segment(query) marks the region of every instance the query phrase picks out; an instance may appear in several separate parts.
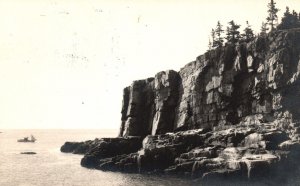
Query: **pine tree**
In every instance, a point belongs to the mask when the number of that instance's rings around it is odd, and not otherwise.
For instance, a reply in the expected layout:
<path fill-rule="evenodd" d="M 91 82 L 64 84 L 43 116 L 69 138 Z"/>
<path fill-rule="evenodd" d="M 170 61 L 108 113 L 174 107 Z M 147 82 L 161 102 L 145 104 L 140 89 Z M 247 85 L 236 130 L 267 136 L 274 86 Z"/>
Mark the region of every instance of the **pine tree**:
<path fill-rule="evenodd" d="M 254 37 L 254 35 L 253 31 L 251 27 L 251 24 L 250 26 L 248 21 L 246 21 L 246 28 L 244 29 L 244 33 L 242 35 L 243 39 L 247 42 L 251 41 Z"/>
<path fill-rule="evenodd" d="M 269 16 L 267 18 L 267 22 L 270 26 L 271 28 L 271 32 L 274 28 L 274 21 L 277 21 L 278 20 L 277 13 L 279 10 L 279 9 L 275 7 L 276 3 L 276 2 L 273 1 L 275 0 L 271 0 L 271 1 L 268 5 L 268 9 L 269 7 L 268 12 Z"/>
<path fill-rule="evenodd" d="M 212 48 L 216 47 L 217 46 L 216 41 L 216 35 L 215 37 L 216 33 L 214 29 L 213 28 L 211 32 L 212 42 Z"/>
<path fill-rule="evenodd" d="M 277 27 L 277 29 L 283 30 L 284 29 L 289 29 L 293 28 L 300 27 L 300 23 L 298 18 L 298 14 L 293 10 L 293 11 L 294 12 L 290 13 L 289 7 L 286 7 L 286 10 L 283 17 L 282 16 L 282 20 L 281 22 Z"/>
<path fill-rule="evenodd" d="M 208 50 L 210 51 L 212 49 L 212 45 L 211 38 L 209 37 Z"/>
<path fill-rule="evenodd" d="M 297 18 L 298 18 L 298 15 L 294 9 L 292 15 Z"/>
<path fill-rule="evenodd" d="M 266 32 L 270 29 L 267 28 L 267 23 L 262 22 L 261 31 L 261 33 L 259 34 L 264 35 L 268 33 Z"/>
<path fill-rule="evenodd" d="M 215 31 L 216 37 L 216 41 L 215 41 L 217 46 L 220 47 L 223 45 L 224 39 L 222 36 L 222 34 L 224 31 L 222 28 L 222 24 L 221 26 L 220 21 L 218 21 L 217 26 Z"/>
<path fill-rule="evenodd" d="M 290 11 L 288 6 L 287 5 L 286 10 L 284 14 L 284 17 L 286 17 L 290 15 Z"/>
<path fill-rule="evenodd" d="M 226 37 L 227 41 L 233 44 L 237 43 L 239 41 L 240 37 L 240 32 L 238 30 L 240 27 L 240 25 L 235 24 L 233 20 L 229 22 L 229 26 L 231 27 L 227 27 L 227 31 L 226 35 L 227 35 Z"/>
<path fill-rule="evenodd" d="M 292 13 L 293 18 L 296 23 L 299 21 L 298 16 L 298 14 L 294 9 Z"/>

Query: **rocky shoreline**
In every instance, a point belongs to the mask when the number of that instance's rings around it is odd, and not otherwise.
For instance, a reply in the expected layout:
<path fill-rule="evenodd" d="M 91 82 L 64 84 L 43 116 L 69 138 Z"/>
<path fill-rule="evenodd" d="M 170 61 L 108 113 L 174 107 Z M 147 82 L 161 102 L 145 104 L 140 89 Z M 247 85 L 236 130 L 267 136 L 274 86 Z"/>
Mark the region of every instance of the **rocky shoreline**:
<path fill-rule="evenodd" d="M 286 169 L 288 172 L 300 164 L 300 144 L 298 139 L 300 123 L 277 123 L 275 121 L 268 123 L 258 123 L 250 125 L 247 123 L 243 123 L 223 129 L 212 131 L 206 131 L 198 129 L 152 136 L 147 136 L 142 143 L 133 145 L 134 138 L 115 138 L 92 141 L 95 146 L 91 147 L 91 141 L 83 143 L 65 143 L 61 150 L 71 147 L 81 148 L 86 145 L 85 149 L 90 149 L 81 153 L 85 154 L 81 162 L 81 166 L 107 171 L 118 171 L 130 173 L 161 173 L 193 178 L 200 178 L 203 180 L 211 180 L 231 177 L 231 178 L 243 180 L 255 180 L 268 177 L 278 173 L 282 176 L 281 169 Z M 120 150 L 117 147 L 121 142 L 124 149 Z M 124 144 L 131 144 L 133 148 L 129 148 Z M 141 149 L 139 145 L 143 145 Z"/>
<path fill-rule="evenodd" d="M 62 152 L 85 154 L 81 161 L 81 166 L 107 171 L 116 171 L 134 173 L 155 173 L 180 176 L 196 179 L 207 180 L 225 179 L 256 180 L 269 178 L 284 179 L 290 171 L 300 167 L 300 77 L 300 29 L 275 31 L 263 36 L 259 36 L 253 41 L 236 45 L 231 44 L 209 51 L 184 67 L 178 72 L 172 70 L 160 72 L 153 78 L 136 81 L 130 86 L 124 89 L 121 124 L 119 137 L 97 139 L 84 142 L 66 142 L 61 148 Z"/>

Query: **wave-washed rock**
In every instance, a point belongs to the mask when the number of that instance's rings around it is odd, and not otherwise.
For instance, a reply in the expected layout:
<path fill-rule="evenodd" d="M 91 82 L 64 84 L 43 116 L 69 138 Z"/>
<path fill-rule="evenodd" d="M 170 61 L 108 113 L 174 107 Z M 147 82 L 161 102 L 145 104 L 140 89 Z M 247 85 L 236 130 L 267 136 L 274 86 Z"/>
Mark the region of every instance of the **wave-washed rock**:
<path fill-rule="evenodd" d="M 85 167 L 113 171 L 148 173 L 160 173 L 185 176 L 205 180 L 211 180 L 233 178 L 244 180 L 253 180 L 262 178 L 281 177 L 299 165 L 300 155 L 300 77 L 300 29 L 292 29 L 272 32 L 266 35 L 258 36 L 255 40 L 248 43 L 230 44 L 209 51 L 184 67 L 178 72 L 172 70 L 160 72 L 153 78 L 136 81 L 130 86 L 124 89 L 120 132 L 118 138 L 106 138 L 78 143 L 66 143 L 60 151 L 85 154 L 80 164 Z"/>

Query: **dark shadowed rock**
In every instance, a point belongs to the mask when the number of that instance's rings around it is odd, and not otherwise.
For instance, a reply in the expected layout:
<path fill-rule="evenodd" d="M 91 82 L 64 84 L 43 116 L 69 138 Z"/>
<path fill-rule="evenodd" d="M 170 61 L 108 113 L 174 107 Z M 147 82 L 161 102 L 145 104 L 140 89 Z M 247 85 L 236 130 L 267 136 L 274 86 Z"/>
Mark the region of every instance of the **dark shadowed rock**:
<path fill-rule="evenodd" d="M 90 148 L 93 148 L 97 142 L 99 140 L 95 139 L 94 141 L 89 140 L 84 142 L 65 142 L 65 144 L 60 148 L 61 152 L 70 153 L 79 154 L 83 154 L 88 152 Z"/>
<path fill-rule="evenodd" d="M 142 138 L 140 137 L 128 137 L 126 138 L 103 138 L 98 141 L 85 155 L 83 159 L 81 161 L 81 165 L 89 168 L 93 168 L 98 167 L 100 164 L 105 163 L 101 160 L 103 159 L 113 157 L 119 155 L 125 154 L 129 154 L 138 151 L 142 146 Z M 109 160 L 107 161 L 111 161 L 113 160 Z"/>

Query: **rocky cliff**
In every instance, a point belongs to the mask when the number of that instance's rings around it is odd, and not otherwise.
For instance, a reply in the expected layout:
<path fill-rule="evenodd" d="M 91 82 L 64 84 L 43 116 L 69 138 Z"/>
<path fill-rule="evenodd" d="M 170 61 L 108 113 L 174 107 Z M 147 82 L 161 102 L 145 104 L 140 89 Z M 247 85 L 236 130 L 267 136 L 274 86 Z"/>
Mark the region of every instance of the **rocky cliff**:
<path fill-rule="evenodd" d="M 187 175 L 194 177 L 209 178 L 232 175 L 239 178 L 254 178 L 272 174 L 270 170 L 280 170 L 296 164 L 295 161 L 300 154 L 300 146 L 299 139 L 300 125 L 299 121 L 300 115 L 300 29 L 292 29 L 272 32 L 266 35 L 260 36 L 248 43 L 229 44 L 207 52 L 185 66 L 178 72 L 171 70 L 160 72 L 152 78 L 132 82 L 131 86 L 125 88 L 123 93 L 122 116 L 119 137 L 114 139 L 103 139 L 78 145 L 87 149 L 82 151 L 85 155 L 81 162 L 83 166 L 106 170 L 111 170 L 135 172 L 160 172 Z M 70 144 L 62 146 L 62 151 L 74 152 L 79 146 L 73 143 L 70 149 Z M 126 144 L 121 148 L 127 150 L 112 150 L 119 144 Z"/>
<path fill-rule="evenodd" d="M 133 82 L 131 86 L 124 89 L 122 113 L 122 120 L 120 136 L 140 136 L 162 134 L 179 130 L 196 129 L 200 128 L 213 129 L 212 127 L 236 124 L 251 115 L 261 114 L 269 117 L 266 118 L 279 117 L 286 111 L 294 116 L 295 119 L 300 116 L 298 109 L 299 103 L 296 97 L 296 93 L 299 92 L 298 81 L 298 77 L 300 70 L 299 56 L 300 46 L 300 37 L 299 30 L 292 30 L 288 31 L 274 32 L 265 37 L 258 37 L 255 41 L 248 43 L 242 43 L 238 45 L 230 45 L 210 51 L 201 56 L 197 57 L 196 61 L 189 63 L 178 72 L 172 71 L 164 71 L 157 74 L 152 78 Z"/>

